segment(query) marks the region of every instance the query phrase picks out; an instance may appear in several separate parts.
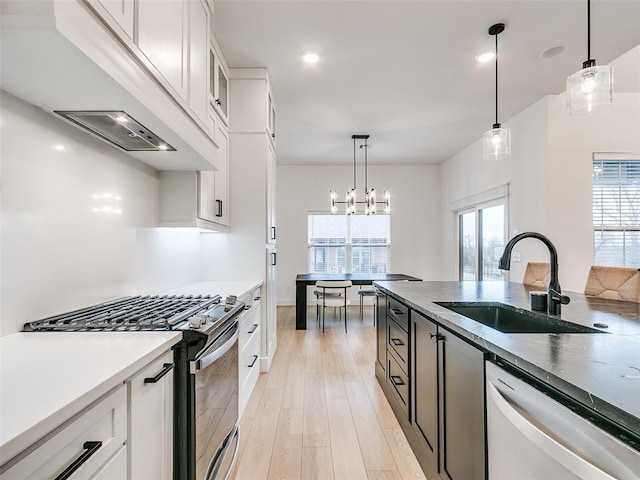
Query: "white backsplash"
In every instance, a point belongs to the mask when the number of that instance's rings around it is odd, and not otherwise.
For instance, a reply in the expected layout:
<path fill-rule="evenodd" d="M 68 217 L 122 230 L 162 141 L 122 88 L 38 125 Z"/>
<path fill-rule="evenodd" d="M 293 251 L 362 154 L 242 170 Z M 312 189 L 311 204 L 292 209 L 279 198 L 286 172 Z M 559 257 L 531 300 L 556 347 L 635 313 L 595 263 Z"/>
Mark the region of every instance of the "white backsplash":
<path fill-rule="evenodd" d="M 26 321 L 138 292 L 159 291 L 199 281 L 203 267 L 199 257 L 200 234 L 195 229 L 157 229 L 159 184 L 156 171 L 114 148 L 38 109 L 2 92 L 0 133 L 2 170 L 1 211 L 1 301 L 0 336 L 18 331 Z"/>

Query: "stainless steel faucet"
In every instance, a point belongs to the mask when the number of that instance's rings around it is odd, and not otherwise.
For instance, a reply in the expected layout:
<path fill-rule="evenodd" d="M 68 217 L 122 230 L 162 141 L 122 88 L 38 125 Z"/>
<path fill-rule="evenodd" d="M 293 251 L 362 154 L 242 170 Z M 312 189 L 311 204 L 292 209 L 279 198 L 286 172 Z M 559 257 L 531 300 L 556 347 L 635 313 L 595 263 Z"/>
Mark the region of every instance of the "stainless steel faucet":
<path fill-rule="evenodd" d="M 511 256 L 512 250 L 516 243 L 525 238 L 535 238 L 543 242 L 549 250 L 550 254 L 550 280 L 547 297 L 547 311 L 549 315 L 561 315 L 561 304 L 568 304 L 570 301 L 570 297 L 561 295 L 561 289 L 558 278 L 558 257 L 556 248 L 546 236 L 536 232 L 524 232 L 513 237 L 507 244 L 499 263 L 500 270 L 510 270 Z"/>

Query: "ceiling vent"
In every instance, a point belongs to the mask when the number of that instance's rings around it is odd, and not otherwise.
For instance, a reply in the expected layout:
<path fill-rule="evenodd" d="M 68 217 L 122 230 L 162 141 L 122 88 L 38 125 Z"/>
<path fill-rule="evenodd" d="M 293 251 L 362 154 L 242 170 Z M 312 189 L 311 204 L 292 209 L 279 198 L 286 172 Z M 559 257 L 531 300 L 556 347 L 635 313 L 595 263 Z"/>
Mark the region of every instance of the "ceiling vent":
<path fill-rule="evenodd" d="M 112 144 L 128 152 L 143 151 L 175 151 L 177 150 L 123 111 L 53 111 L 58 115 L 75 125 Z"/>

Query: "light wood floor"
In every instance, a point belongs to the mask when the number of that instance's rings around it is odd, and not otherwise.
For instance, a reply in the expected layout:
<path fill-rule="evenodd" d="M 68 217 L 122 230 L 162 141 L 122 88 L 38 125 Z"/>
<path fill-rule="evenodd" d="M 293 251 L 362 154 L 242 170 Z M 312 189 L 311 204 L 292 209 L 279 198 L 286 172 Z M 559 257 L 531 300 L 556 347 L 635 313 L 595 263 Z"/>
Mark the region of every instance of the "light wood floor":
<path fill-rule="evenodd" d="M 358 319 L 358 307 L 350 307 L 347 335 L 344 331 L 344 324 L 327 311 L 325 334 L 318 329 L 315 320 L 315 307 L 310 308 L 308 314 L 308 331 L 295 331 L 295 307 L 278 307 L 278 347 L 270 372 L 261 374 L 241 421 L 241 444 L 233 479 L 242 480 L 301 479 L 373 480 L 426 479 L 375 377 L 375 329 L 372 323 L 372 307 L 367 307 L 363 323 Z M 429 480 L 439 479 L 439 475 L 429 473 Z"/>

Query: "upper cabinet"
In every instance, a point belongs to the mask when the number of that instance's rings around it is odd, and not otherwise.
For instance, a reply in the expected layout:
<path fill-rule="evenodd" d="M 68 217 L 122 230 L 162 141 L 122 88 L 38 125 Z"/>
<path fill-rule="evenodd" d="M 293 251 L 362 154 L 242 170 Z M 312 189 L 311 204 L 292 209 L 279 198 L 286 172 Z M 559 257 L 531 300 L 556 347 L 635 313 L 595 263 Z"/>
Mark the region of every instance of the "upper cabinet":
<path fill-rule="evenodd" d="M 93 3 L 102 6 L 104 10 L 113 21 L 122 31 L 128 38 L 133 39 L 134 31 L 134 16 L 135 0 L 92 0 Z"/>
<path fill-rule="evenodd" d="M 267 133 L 274 147 L 276 135 L 275 113 L 276 109 L 275 103 L 268 74 L 266 69 L 256 68 L 233 68 L 233 100 L 232 105 L 234 113 L 230 126 L 230 133 Z"/>
<path fill-rule="evenodd" d="M 203 0 L 198 0 L 190 2 L 189 43 L 189 105 L 193 113 L 203 124 L 207 124 L 208 118 L 208 97 L 207 93 L 208 89 L 208 60 L 210 20 L 208 8 Z"/>
<path fill-rule="evenodd" d="M 189 17 L 190 3 L 197 5 L 193 2 L 179 0 L 171 1 L 138 0 L 138 47 L 180 99 L 187 101 L 188 95 L 189 37 Z"/>
<path fill-rule="evenodd" d="M 209 86 L 208 95 L 210 106 L 213 108 L 225 125 L 228 125 L 229 119 L 229 78 L 228 69 L 218 47 L 212 38 L 209 48 Z"/>

